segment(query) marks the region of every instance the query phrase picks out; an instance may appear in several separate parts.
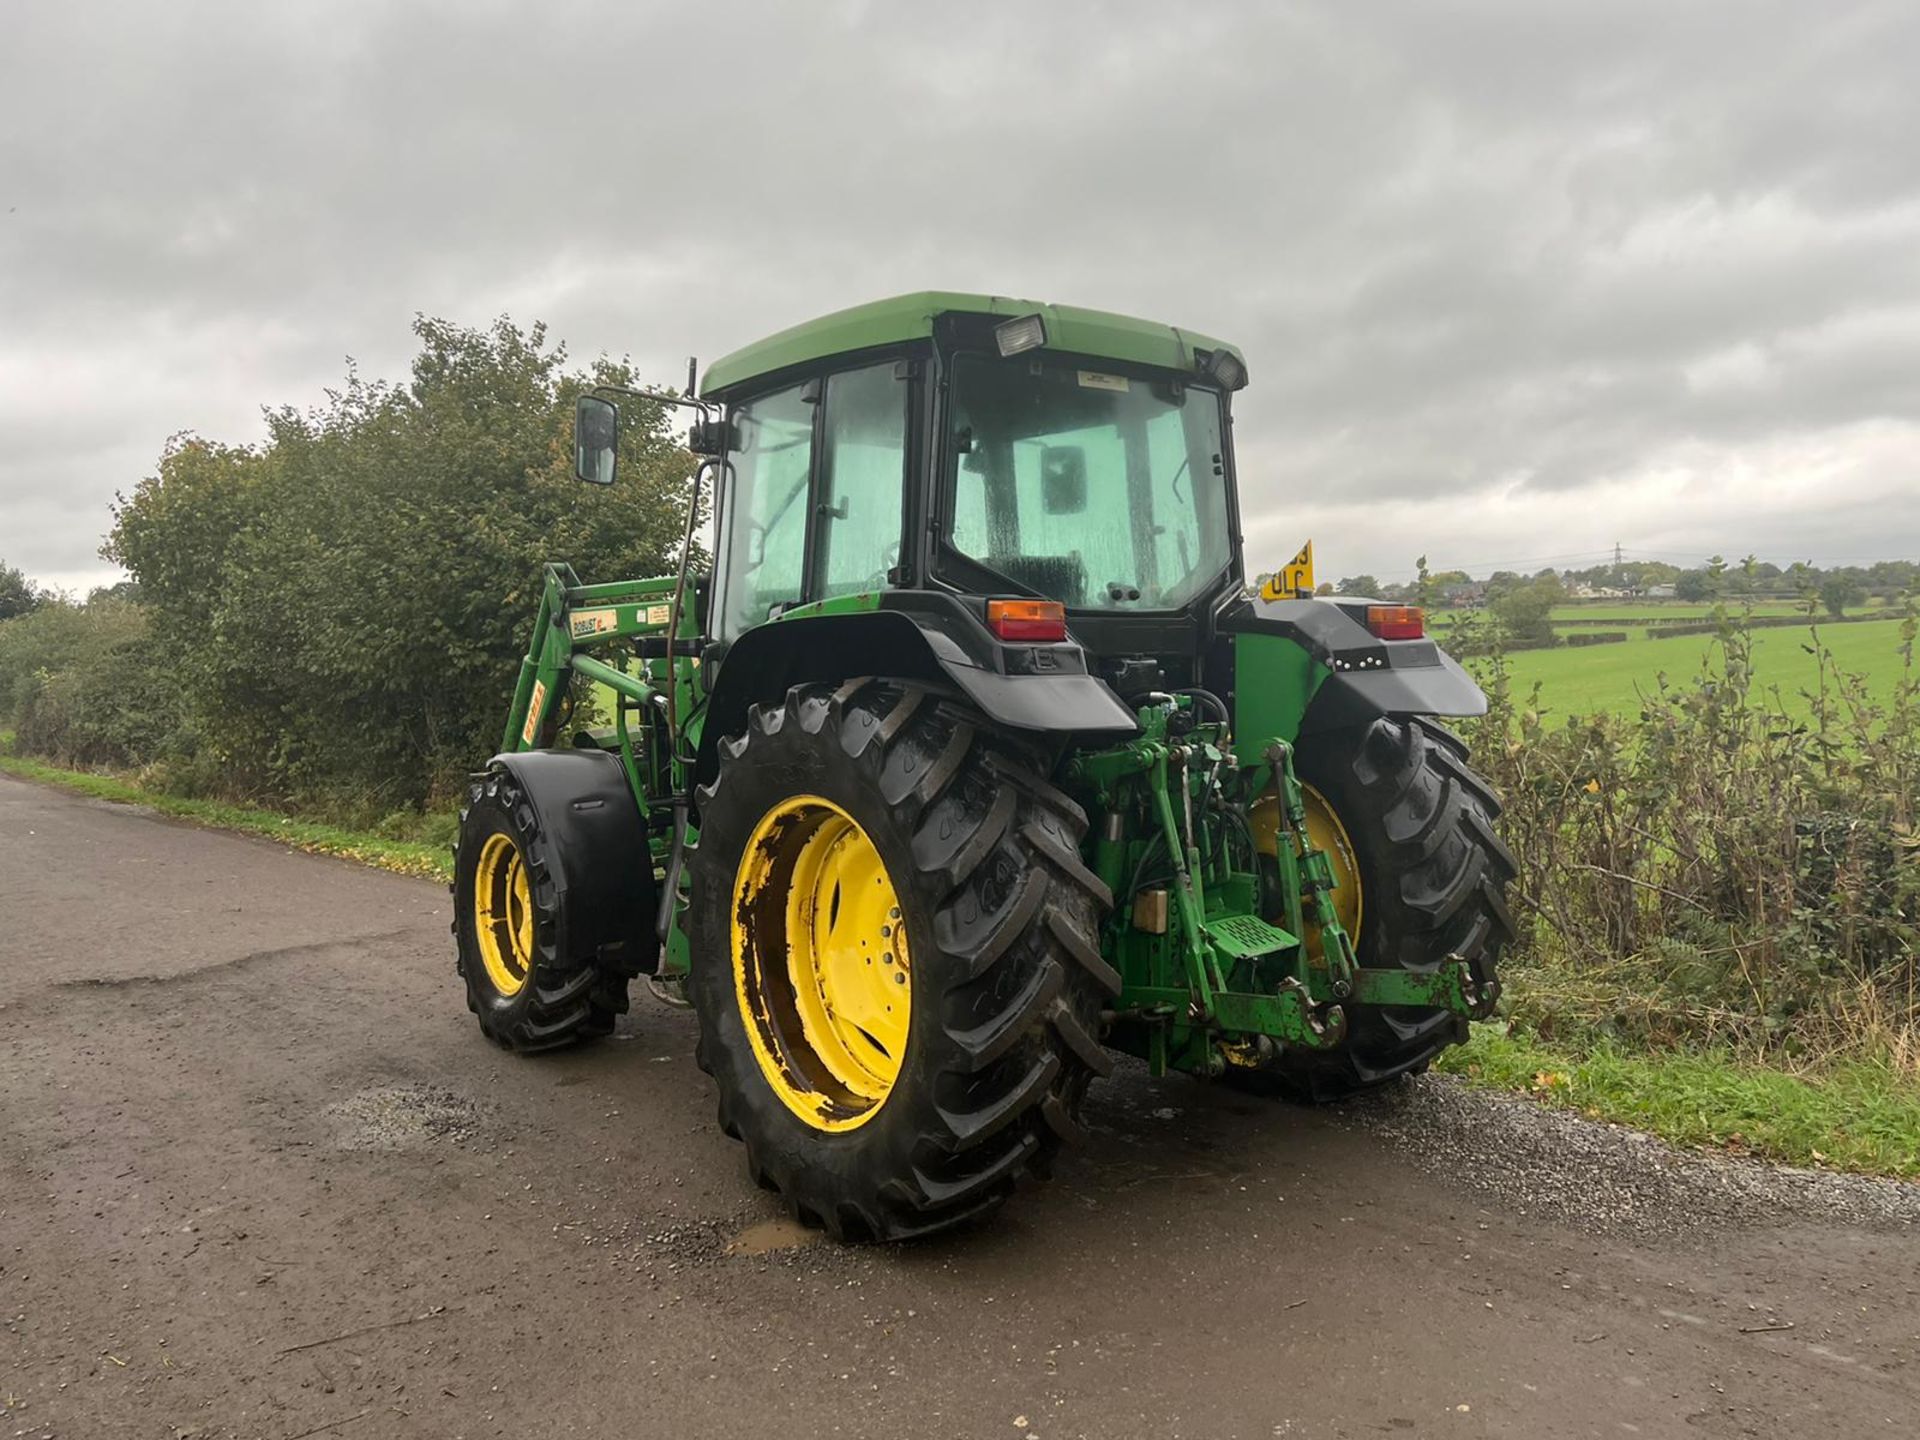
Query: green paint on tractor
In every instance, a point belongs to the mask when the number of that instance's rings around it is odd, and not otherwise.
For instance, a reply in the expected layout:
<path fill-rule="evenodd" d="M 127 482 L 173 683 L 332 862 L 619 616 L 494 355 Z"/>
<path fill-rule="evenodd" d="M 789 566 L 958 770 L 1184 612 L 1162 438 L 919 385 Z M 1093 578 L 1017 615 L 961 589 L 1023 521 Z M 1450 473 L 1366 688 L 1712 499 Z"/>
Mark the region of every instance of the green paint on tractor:
<path fill-rule="evenodd" d="M 694 1008 L 723 1127 L 798 1216 L 848 1238 L 896 1239 L 948 1227 L 997 1204 L 1077 1133 L 1080 1099 L 1118 1050 L 1166 1070 L 1309 1098 L 1337 1098 L 1415 1074 L 1494 1005 L 1512 861 L 1494 834 L 1497 809 L 1458 741 L 1430 717 L 1485 708 L 1466 674 L 1399 611 L 1388 629 L 1364 602 L 1249 589 L 1230 410 L 1248 372 L 1238 349 L 1190 330 L 1067 306 L 929 290 L 843 311 L 771 336 L 715 362 L 698 393 L 640 396 L 689 411 L 688 447 L 699 459 L 679 574 L 591 585 L 550 564 L 501 743 L 467 789 L 456 867 L 454 931 L 469 1004 L 492 1039 L 535 1051 L 608 1033 L 640 977 L 656 997 Z M 615 391 L 581 398 L 576 472 L 596 484 L 614 477 Z M 614 698 L 611 725 L 577 725 L 575 697 L 588 682 Z M 711 512 L 713 564 L 693 538 Z"/>
<path fill-rule="evenodd" d="M 1101 311 L 1003 297 L 926 290 L 859 305 L 795 325 L 728 354 L 713 363 L 700 383 L 703 396 L 721 397 L 761 378 L 848 354 L 928 340 L 939 316 L 960 313 L 1007 318 L 1041 315 L 1046 323 L 1050 347 L 1059 351 L 1162 368 L 1177 373 L 1192 370 L 1195 350 L 1227 350 L 1244 361 L 1237 348 L 1194 332 L 1159 323 Z"/>

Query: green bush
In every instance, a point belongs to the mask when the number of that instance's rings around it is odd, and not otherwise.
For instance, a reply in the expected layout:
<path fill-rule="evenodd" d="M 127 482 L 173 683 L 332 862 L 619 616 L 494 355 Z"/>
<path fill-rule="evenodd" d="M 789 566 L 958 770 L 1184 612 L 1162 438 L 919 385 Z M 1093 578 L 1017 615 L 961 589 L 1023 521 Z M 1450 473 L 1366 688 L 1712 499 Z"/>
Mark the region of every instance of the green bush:
<path fill-rule="evenodd" d="M 150 643 L 148 615 L 139 605 L 105 596 L 85 606 L 50 600 L 31 613 L 0 623 L 0 714 L 15 728 L 17 747 L 75 766 L 142 767 L 188 748 L 192 742 L 179 692 Z"/>
<path fill-rule="evenodd" d="M 1491 600 L 1489 606 L 1507 643 L 1514 646 L 1544 646 L 1553 644 L 1555 640 L 1551 619 L 1553 608 L 1566 600 L 1564 588 L 1558 580 L 1548 577 L 1506 589 Z"/>
<path fill-rule="evenodd" d="M 1903 666 L 1889 701 L 1877 702 L 1858 677 L 1844 675 L 1814 632 L 1818 680 L 1797 707 L 1752 685 L 1749 619 L 1721 611 L 1714 621 L 1717 639 L 1700 671 L 1681 683 L 1660 682 L 1635 716 L 1547 717 L 1539 694 L 1513 695 L 1499 653 L 1483 664 L 1492 702 L 1487 717 L 1466 727 L 1479 760 L 1505 801 L 1504 832 L 1520 863 L 1520 943 L 1514 956 L 1513 1018 L 1543 1036 L 1579 1034 L 1645 1046 L 1727 1044 L 1778 1058 L 1862 1051 L 1920 1061 L 1920 670 L 1914 663 L 1920 611 L 1909 601 L 1901 632 Z"/>
<path fill-rule="evenodd" d="M 524 332 L 503 319 L 483 332 L 423 318 L 414 327 L 422 345 L 407 385 L 365 381 L 353 372 L 320 410 L 271 412 L 265 444 L 242 448 L 185 436 L 170 442 L 155 473 L 119 502 L 104 553 L 131 571 L 180 698 L 179 727 L 195 743 L 179 747 L 167 778 L 184 789 L 377 817 L 437 801 L 456 777 L 493 750 L 539 593 L 541 563 L 567 559 L 589 580 L 663 573 L 677 565 L 690 459 L 668 436 L 662 406 L 627 403 L 620 484 L 603 490 L 570 477 L 573 399 L 587 384 L 633 384 L 628 366 L 604 360 L 574 371 L 539 326 Z M 151 698 L 93 689 L 84 702 L 132 716 Z M 39 746 L 23 724 L 20 744 Z"/>

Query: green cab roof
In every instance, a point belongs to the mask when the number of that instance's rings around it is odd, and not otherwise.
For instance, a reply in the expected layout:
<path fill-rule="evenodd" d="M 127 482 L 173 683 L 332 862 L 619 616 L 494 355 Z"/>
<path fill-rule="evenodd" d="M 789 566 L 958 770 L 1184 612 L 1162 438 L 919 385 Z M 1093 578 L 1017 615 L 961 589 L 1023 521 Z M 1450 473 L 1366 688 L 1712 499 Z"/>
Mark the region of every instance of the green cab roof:
<path fill-rule="evenodd" d="M 731 353 L 710 364 L 700 388 L 704 397 L 728 392 L 764 375 L 840 354 L 931 337 L 937 316 L 957 311 L 1010 318 L 1037 313 L 1045 318 L 1049 349 L 1174 370 L 1192 370 L 1195 349 L 1226 349 L 1246 363 L 1236 346 L 1164 324 L 1100 311 L 1006 297 L 923 290 L 852 307 L 788 328 Z"/>

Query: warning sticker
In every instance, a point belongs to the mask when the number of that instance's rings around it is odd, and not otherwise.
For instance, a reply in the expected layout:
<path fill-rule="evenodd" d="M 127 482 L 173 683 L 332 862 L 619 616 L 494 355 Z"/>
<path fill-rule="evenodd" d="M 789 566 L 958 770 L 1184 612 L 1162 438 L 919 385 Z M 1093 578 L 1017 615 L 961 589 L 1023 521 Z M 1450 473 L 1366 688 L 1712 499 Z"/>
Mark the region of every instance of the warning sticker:
<path fill-rule="evenodd" d="M 1082 370 L 1078 372 L 1078 382 L 1081 387 L 1099 389 L 1124 393 L 1130 390 L 1130 381 L 1125 376 Z"/>
<path fill-rule="evenodd" d="M 649 625 L 665 625 L 669 622 L 671 614 L 671 607 L 667 604 L 656 604 L 646 608 L 645 623 Z"/>
<path fill-rule="evenodd" d="M 544 682 L 536 680 L 531 693 L 526 721 L 522 733 L 523 744 L 532 745 L 537 732 L 546 695 L 546 687 Z"/>

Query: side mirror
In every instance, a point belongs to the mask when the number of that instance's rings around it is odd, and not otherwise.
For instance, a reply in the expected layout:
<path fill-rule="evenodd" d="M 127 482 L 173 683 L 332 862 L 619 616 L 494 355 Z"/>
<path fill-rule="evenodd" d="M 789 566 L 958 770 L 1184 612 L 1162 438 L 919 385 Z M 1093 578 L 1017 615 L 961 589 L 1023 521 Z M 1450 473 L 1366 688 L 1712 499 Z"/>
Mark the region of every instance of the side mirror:
<path fill-rule="evenodd" d="M 597 396 L 583 394 L 576 400 L 575 434 L 575 477 L 587 483 L 605 486 L 613 484 L 617 473 L 618 410 L 611 402 Z"/>
<path fill-rule="evenodd" d="M 1041 453 L 1041 486 L 1043 511 L 1048 514 L 1078 514 L 1085 510 L 1087 503 L 1087 480 L 1085 451 L 1079 446 L 1048 446 Z"/>

